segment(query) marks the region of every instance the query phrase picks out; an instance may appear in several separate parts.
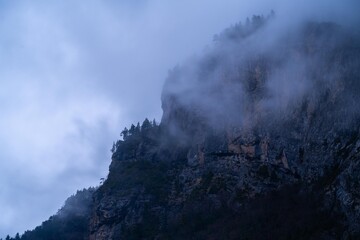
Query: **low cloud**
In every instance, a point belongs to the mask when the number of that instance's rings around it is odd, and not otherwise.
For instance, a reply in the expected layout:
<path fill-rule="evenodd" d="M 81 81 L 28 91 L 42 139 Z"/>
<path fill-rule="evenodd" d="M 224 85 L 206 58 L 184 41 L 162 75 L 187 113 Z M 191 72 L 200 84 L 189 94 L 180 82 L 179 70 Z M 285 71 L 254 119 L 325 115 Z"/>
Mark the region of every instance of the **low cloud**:
<path fill-rule="evenodd" d="M 85 187 L 97 185 L 100 178 L 106 176 L 110 158 L 110 148 L 113 140 L 117 139 L 122 128 L 147 117 L 161 119 L 160 96 L 167 71 L 193 54 L 202 54 L 205 44 L 211 44 L 212 36 L 229 25 L 254 14 L 267 14 L 272 8 L 287 22 L 307 16 L 318 16 L 324 18 L 331 15 L 349 25 L 358 20 L 355 1 L 301 1 L 289 4 L 286 0 L 268 1 L 205 1 L 166 1 L 162 0 L 146 1 L 109 1 L 103 2 L 91 1 L 74 1 L 48 2 L 42 1 L 1 3 L 0 12 L 0 107 L 2 115 L 0 122 L 0 169 L 2 169 L 0 189 L 0 235 L 13 234 L 35 227 L 59 209 L 66 198 L 77 190 Z"/>

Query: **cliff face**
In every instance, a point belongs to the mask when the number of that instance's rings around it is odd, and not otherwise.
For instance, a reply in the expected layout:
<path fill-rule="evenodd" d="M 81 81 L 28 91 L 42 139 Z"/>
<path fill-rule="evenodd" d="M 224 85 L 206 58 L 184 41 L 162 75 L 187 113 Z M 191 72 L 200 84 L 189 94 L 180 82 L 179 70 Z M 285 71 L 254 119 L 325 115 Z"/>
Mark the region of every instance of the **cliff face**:
<path fill-rule="evenodd" d="M 191 60 L 171 72 L 164 87 L 162 101 L 164 114 L 161 125 L 132 135 L 117 143 L 108 178 L 94 196 L 95 202 L 90 225 L 90 239 L 256 239 L 321 238 L 332 239 L 359 236 L 360 222 L 359 158 L 360 154 L 359 124 L 360 58 L 359 39 L 332 23 L 308 23 L 290 31 L 276 34 L 276 38 L 265 42 L 264 36 L 274 30 L 263 18 L 255 18 L 252 23 L 242 27 L 238 25 L 228 29 L 218 36 L 214 46 L 203 57 Z"/>
<path fill-rule="evenodd" d="M 215 38 L 214 46 L 200 57 L 191 59 L 183 65 L 172 70 L 165 84 L 162 96 L 163 117 L 160 126 L 145 120 L 141 127 L 133 128 L 124 133 L 124 140 L 118 141 L 114 147 L 108 178 L 92 195 L 94 200 L 88 206 L 88 229 L 83 229 L 84 239 L 245 239 L 354 239 L 360 237 L 360 123 L 359 119 L 360 81 L 360 37 L 332 23 L 306 23 L 289 30 L 281 30 L 267 18 L 255 17 L 245 25 L 236 25 L 226 30 Z"/>

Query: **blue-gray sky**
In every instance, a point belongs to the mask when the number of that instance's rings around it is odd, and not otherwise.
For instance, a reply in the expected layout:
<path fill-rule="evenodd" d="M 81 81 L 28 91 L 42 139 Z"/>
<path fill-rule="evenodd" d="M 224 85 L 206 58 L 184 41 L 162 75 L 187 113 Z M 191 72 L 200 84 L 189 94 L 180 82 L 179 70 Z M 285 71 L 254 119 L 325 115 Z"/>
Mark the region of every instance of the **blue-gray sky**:
<path fill-rule="evenodd" d="M 106 177 L 110 158 L 110 149 L 113 141 L 119 138 L 119 133 L 124 127 L 142 120 L 146 117 L 161 119 L 160 97 L 162 85 L 169 69 L 193 54 L 200 54 L 206 45 L 211 43 L 212 36 L 228 26 L 253 14 L 268 14 L 272 8 L 287 21 L 315 15 L 321 19 L 330 16 L 352 23 L 359 9 L 355 1 L 300 1 L 289 3 L 285 0 L 256 1 L 234 0 L 181 0 L 98 1 L 92 0 L 83 1 L 77 0 L 47 1 L 36 0 L 32 1 L 0 1 L 0 170 L 0 237 L 33 228 L 53 214 L 60 208 L 67 197 L 81 188 L 98 185 L 100 177 Z"/>

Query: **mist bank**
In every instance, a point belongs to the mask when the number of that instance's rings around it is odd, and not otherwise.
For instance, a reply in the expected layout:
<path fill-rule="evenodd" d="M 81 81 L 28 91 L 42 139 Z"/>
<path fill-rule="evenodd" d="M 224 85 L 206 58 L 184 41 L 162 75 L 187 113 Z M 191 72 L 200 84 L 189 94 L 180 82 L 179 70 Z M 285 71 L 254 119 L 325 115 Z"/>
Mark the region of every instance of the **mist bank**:
<path fill-rule="evenodd" d="M 313 116 L 322 111 L 327 113 L 325 121 L 336 124 L 338 129 L 355 126 L 359 118 L 359 72 L 359 34 L 356 27 L 352 29 L 333 22 L 322 22 L 306 21 L 294 23 L 291 27 L 286 23 L 282 24 L 282 19 L 271 13 L 268 17 L 253 16 L 251 20 L 247 19 L 242 23 L 238 23 L 215 36 L 213 44 L 204 54 L 190 59 L 186 62 L 174 68 L 170 73 L 163 89 L 162 98 L 163 116 L 162 121 L 175 134 L 193 134 L 193 129 L 201 129 L 228 130 L 236 128 L 244 132 L 253 131 L 255 127 L 258 132 L 276 125 L 281 125 L 290 119 L 303 118 L 301 124 L 310 126 Z"/>

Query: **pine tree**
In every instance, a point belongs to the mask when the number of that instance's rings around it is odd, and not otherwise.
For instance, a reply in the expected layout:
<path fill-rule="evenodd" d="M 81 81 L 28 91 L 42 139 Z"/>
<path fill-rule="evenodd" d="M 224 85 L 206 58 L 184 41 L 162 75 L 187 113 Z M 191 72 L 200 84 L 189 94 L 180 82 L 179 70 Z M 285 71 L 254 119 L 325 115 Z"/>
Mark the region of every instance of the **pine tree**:
<path fill-rule="evenodd" d="M 130 128 L 129 133 L 130 135 L 134 135 L 136 132 L 136 128 L 133 123 Z"/>
<path fill-rule="evenodd" d="M 141 131 L 143 132 L 149 129 L 151 129 L 152 125 L 148 119 L 146 118 L 142 124 L 141 127 Z"/>
<path fill-rule="evenodd" d="M 123 131 L 121 132 L 120 136 L 124 137 L 123 138 L 123 140 L 126 140 L 128 138 L 129 134 L 129 130 L 125 127 Z"/>
<path fill-rule="evenodd" d="M 135 128 L 135 134 L 139 134 L 141 131 L 140 123 L 138 122 L 136 127 Z"/>
<path fill-rule="evenodd" d="M 114 141 L 113 144 L 113 145 L 111 149 L 111 152 L 114 153 L 116 152 L 116 146 Z"/>
<path fill-rule="evenodd" d="M 152 122 L 152 126 L 155 127 L 157 127 L 157 123 L 155 119 L 155 117 Z"/>
<path fill-rule="evenodd" d="M 20 237 L 18 232 L 15 237 L 15 240 L 20 240 Z"/>

